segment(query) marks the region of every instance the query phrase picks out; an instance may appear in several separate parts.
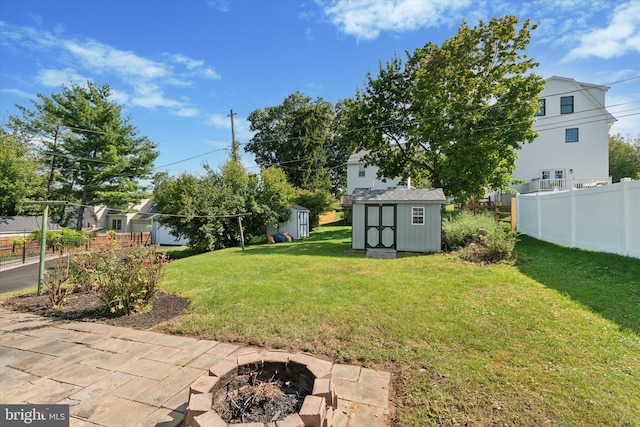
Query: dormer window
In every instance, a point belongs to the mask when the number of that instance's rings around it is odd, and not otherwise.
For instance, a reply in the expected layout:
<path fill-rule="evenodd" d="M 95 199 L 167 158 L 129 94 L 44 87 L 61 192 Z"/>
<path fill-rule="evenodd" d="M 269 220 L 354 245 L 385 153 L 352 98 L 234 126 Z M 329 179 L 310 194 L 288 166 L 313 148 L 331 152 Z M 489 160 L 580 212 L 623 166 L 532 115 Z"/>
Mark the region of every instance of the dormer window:
<path fill-rule="evenodd" d="M 563 114 L 569 114 L 574 112 L 574 97 L 572 96 L 564 96 L 566 97 L 561 97 L 560 104 L 560 113 Z"/>

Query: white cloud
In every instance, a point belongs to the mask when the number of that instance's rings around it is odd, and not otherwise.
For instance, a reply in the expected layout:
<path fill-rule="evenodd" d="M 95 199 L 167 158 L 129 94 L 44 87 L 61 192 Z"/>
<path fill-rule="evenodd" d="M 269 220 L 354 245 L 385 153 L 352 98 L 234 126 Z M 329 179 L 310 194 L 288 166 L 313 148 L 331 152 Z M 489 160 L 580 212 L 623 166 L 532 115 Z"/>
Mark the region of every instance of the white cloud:
<path fill-rule="evenodd" d="M 64 35 L 61 29 L 53 33 L 32 28 L 11 25 L 0 20 L 0 45 L 17 56 L 29 54 L 39 57 L 50 57 L 54 64 L 60 64 L 60 69 L 50 68 L 37 71 L 36 81 L 47 87 L 58 87 L 72 83 L 83 83 L 89 80 L 108 80 L 113 90 L 111 99 L 120 104 L 152 109 L 157 108 L 167 108 L 173 114 L 183 117 L 193 117 L 200 113 L 194 106 L 166 95 L 165 89 L 170 86 L 177 87 L 193 87 L 197 81 L 208 80 L 220 80 L 221 76 L 202 60 L 194 59 L 180 53 L 176 54 L 164 53 L 153 59 L 141 56 L 133 51 L 122 50 L 96 40 L 72 38 Z"/>
<path fill-rule="evenodd" d="M 636 52 L 640 53 L 640 0 L 633 0 L 617 6 L 614 11 L 609 24 L 606 28 L 598 28 L 582 35 L 580 38 L 579 46 L 571 50 L 565 59 L 570 59 L 583 58 L 593 56 L 606 59 L 622 56 L 630 52 Z"/>
<path fill-rule="evenodd" d="M 320 6 L 324 9 L 324 13 L 331 19 L 332 23 L 340 28 L 344 33 L 354 36 L 358 39 L 367 40 L 374 40 L 383 31 L 401 32 L 438 25 L 444 22 L 449 22 L 455 13 L 471 5 L 471 0 L 433 0 L 427 1 L 417 0 L 389 0 L 385 1 L 373 0 L 333 0 L 328 3 L 320 1 Z"/>
<path fill-rule="evenodd" d="M 63 40 L 63 47 L 70 53 L 80 59 L 87 68 L 100 73 L 107 72 L 114 72 L 123 76 L 151 79 L 166 76 L 168 71 L 165 65 L 141 57 L 130 51 L 123 51 L 95 41 L 90 41 L 81 43 L 69 40 Z"/>
<path fill-rule="evenodd" d="M 66 68 L 61 70 L 47 69 L 41 70 L 38 74 L 37 79 L 42 85 L 50 87 L 59 87 L 71 83 L 81 84 L 91 79 L 88 79 L 80 74 L 75 70 L 71 68 Z"/>
<path fill-rule="evenodd" d="M 9 94 L 20 97 L 25 98 L 33 99 L 34 95 L 30 93 L 17 89 L 2 89 L 0 92 Z"/>
<path fill-rule="evenodd" d="M 197 108 L 183 107 L 185 108 L 181 108 L 175 113 L 177 116 L 184 117 L 195 117 L 199 115 L 199 111 Z"/>

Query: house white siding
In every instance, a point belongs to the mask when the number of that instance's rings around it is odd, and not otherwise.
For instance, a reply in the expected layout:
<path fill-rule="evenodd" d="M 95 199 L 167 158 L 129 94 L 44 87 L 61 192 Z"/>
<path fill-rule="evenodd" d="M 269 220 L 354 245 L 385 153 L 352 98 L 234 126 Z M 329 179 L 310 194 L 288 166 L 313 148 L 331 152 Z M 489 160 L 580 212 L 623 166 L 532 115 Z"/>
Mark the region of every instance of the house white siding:
<path fill-rule="evenodd" d="M 379 190 L 390 189 L 398 187 L 399 179 L 378 178 L 377 175 L 379 168 L 373 165 L 365 166 L 365 162 L 362 159 L 367 151 L 361 151 L 354 154 L 348 159 L 347 166 L 347 194 L 352 194 L 354 190 L 359 188 L 374 189 Z"/>
<path fill-rule="evenodd" d="M 550 174 L 550 179 L 574 179 L 605 178 L 609 176 L 608 165 L 608 132 L 609 124 L 616 120 L 605 110 L 605 94 L 609 87 L 577 82 L 572 78 L 552 77 L 547 80 L 540 97 L 544 102 L 544 114 L 536 117 L 535 129 L 540 135 L 532 143 L 524 145 L 518 152 L 513 178 L 528 181 L 545 178 L 544 171 Z M 572 101 L 573 112 L 568 112 L 569 101 Z M 565 114 L 560 110 L 564 98 Z"/>

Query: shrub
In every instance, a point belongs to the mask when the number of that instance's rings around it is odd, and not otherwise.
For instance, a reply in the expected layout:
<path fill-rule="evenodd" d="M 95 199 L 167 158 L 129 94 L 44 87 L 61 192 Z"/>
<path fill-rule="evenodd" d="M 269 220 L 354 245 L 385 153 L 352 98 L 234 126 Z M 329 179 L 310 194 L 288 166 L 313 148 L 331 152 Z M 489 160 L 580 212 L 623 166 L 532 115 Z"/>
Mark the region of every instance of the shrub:
<path fill-rule="evenodd" d="M 66 296 L 68 292 L 66 284 L 70 277 L 70 261 L 68 257 L 62 256 L 57 259 L 54 265 L 53 271 L 47 273 L 45 280 L 43 284 L 49 298 L 50 304 L 50 310 L 57 310 L 61 309 L 66 301 Z"/>
<path fill-rule="evenodd" d="M 115 315 L 129 314 L 145 310 L 148 306 L 149 300 L 156 294 L 158 285 L 168 261 L 168 257 L 164 253 L 160 254 L 151 249 L 137 246 L 123 249 L 113 245 L 92 254 L 78 256 L 74 258 L 72 272 L 74 283 L 84 288 L 96 292 L 106 309 Z"/>
<path fill-rule="evenodd" d="M 495 262 L 512 258 L 517 236 L 507 225 L 499 222 L 490 214 L 475 214 L 467 210 L 458 212 L 446 212 L 443 221 L 443 227 L 453 249 L 458 249 L 461 257 L 466 260 L 477 262 Z M 483 233 L 478 232 L 482 229 Z"/>

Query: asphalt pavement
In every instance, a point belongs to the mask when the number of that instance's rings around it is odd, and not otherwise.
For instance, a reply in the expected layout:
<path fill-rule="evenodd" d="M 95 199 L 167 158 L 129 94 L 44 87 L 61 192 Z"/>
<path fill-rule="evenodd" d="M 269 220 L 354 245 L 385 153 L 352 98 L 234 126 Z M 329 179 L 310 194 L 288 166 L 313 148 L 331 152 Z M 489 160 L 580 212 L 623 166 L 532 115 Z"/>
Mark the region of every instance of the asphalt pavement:
<path fill-rule="evenodd" d="M 0 270 L 0 293 L 26 288 L 38 285 L 39 265 L 38 261 L 25 264 L 23 264 L 6 269 Z M 50 268 L 52 265 L 50 260 L 46 264 L 46 268 Z"/>

